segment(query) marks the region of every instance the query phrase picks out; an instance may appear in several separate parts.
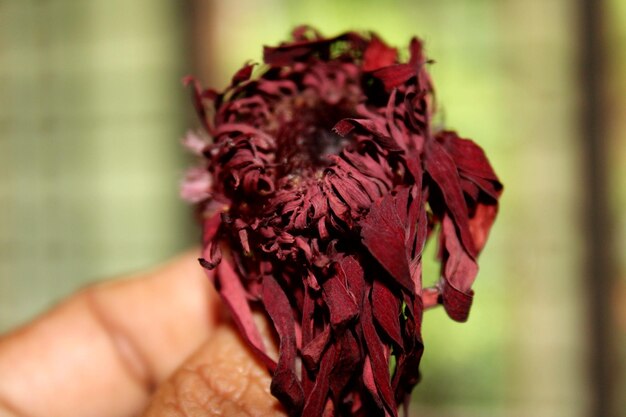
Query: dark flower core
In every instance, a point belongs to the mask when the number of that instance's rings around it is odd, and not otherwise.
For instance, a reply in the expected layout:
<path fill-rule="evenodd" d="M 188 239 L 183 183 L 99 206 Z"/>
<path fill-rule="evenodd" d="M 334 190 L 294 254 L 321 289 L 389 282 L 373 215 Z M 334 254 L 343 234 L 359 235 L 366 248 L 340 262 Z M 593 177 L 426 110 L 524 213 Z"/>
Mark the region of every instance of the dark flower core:
<path fill-rule="evenodd" d="M 502 187 L 481 148 L 453 132 L 433 128 L 433 91 L 419 39 L 411 40 L 409 62 L 398 62 L 397 52 L 373 34 L 366 36 L 351 32 L 327 39 L 308 26 L 295 29 L 292 41 L 264 49 L 265 66 L 253 77 L 253 64 L 239 70 L 224 93 L 202 88 L 192 79 L 196 110 L 210 141 L 190 133 L 185 144 L 202 158 L 204 164 L 189 171 L 182 190 L 183 197 L 198 204 L 203 224 L 203 253 L 199 263 L 206 268 L 246 342 L 267 367 L 272 376 L 271 390 L 292 416 L 396 416 L 418 380 L 422 352 L 421 323 L 424 309 L 441 303 L 452 320 L 466 321 L 473 297 L 471 286 L 479 269 L 476 262 L 494 220 Z M 427 239 L 438 236 L 442 276 L 434 288 L 422 288 L 422 252 Z M 253 312 L 264 314 L 274 326 L 279 347 L 278 358 L 270 357 L 253 318 Z"/>
<path fill-rule="evenodd" d="M 277 176 L 307 174 L 308 171 L 330 166 L 328 155 L 338 154 L 349 141 L 332 131 L 336 123 L 345 118 L 356 116 L 354 109 L 356 105 L 355 101 L 344 100 L 333 105 L 322 102 L 312 94 L 305 93 L 291 100 L 287 100 L 275 115 L 279 125 L 275 132 L 276 150 Z"/>

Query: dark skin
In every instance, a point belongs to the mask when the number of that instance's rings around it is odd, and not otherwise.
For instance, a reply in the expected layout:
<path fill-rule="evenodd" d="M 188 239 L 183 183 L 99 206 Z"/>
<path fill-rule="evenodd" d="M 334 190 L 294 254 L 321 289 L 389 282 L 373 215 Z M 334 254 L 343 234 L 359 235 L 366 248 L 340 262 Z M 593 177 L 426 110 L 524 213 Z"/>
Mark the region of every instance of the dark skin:
<path fill-rule="evenodd" d="M 152 417 L 223 416 L 285 416 L 279 402 L 269 394 L 270 376 L 245 345 L 224 312 L 217 295 L 196 259 L 198 251 L 193 250 L 152 271 L 92 286 L 76 294 L 29 324 L 0 338 L 0 417 L 117 417 L 140 416 Z"/>

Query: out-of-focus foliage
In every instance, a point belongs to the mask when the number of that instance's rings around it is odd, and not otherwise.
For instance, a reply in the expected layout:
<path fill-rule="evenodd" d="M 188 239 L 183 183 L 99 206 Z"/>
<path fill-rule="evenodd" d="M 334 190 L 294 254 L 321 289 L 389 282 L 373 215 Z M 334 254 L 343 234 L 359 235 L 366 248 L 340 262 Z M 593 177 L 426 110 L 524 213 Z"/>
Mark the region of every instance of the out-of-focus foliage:
<path fill-rule="evenodd" d="M 187 97 L 179 82 L 187 61 L 184 47 L 185 23 L 174 1 L 137 1 L 9 0 L 0 2 L 0 331 L 23 321 L 88 282 L 145 267 L 174 254 L 193 241 L 186 205 L 179 201 L 177 186 L 183 171 L 184 160 L 178 141 L 188 123 L 184 115 L 189 114 Z"/>

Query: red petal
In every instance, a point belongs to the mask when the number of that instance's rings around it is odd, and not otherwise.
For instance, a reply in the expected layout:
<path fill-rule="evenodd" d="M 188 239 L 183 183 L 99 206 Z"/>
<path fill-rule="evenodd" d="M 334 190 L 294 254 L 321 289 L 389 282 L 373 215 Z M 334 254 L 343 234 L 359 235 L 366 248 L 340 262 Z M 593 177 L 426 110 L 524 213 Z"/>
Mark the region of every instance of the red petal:
<path fill-rule="evenodd" d="M 362 308 L 362 302 L 365 290 L 364 283 L 364 272 L 362 266 L 354 256 L 347 256 L 339 260 L 337 272 L 339 274 L 343 274 L 347 283 L 349 290 L 355 297 L 359 312 Z"/>
<path fill-rule="evenodd" d="M 313 341 L 315 337 L 314 320 L 315 308 L 316 302 L 313 298 L 312 291 L 306 284 L 305 286 L 305 292 L 302 307 L 302 320 L 301 324 L 302 338 L 302 346 L 306 346 Z M 309 373 L 305 367 L 306 363 L 303 359 L 301 370 L 302 382 L 306 399 L 309 396 L 312 388 L 313 382 Z M 315 362 L 319 363 L 319 358 L 311 357 Z"/>
<path fill-rule="evenodd" d="M 222 256 L 218 238 L 218 233 L 222 224 L 221 218 L 226 206 L 221 209 L 218 209 L 215 213 L 204 221 L 203 228 L 203 249 L 202 254 L 203 258 L 198 259 L 203 267 L 209 270 L 214 268 L 222 261 Z"/>
<path fill-rule="evenodd" d="M 498 209 L 498 205 L 492 205 L 478 204 L 473 217 L 469 221 L 469 227 L 476 247 L 480 252 L 486 243 L 489 233 L 489 232 L 497 214 Z"/>
<path fill-rule="evenodd" d="M 369 132 L 375 135 L 375 140 L 382 148 L 392 152 L 400 152 L 404 150 L 403 145 L 398 143 L 391 137 L 383 120 L 375 121 L 368 119 L 360 119 L 348 118 L 342 120 L 335 125 L 333 129 L 335 132 L 341 136 L 346 136 L 356 127 L 361 127 L 364 131 Z"/>
<path fill-rule="evenodd" d="M 460 138 L 454 131 L 443 131 L 438 134 L 436 139 L 442 142 L 453 159 L 458 168 L 472 175 L 491 180 L 499 181 L 483 150 L 471 140 Z"/>
<path fill-rule="evenodd" d="M 448 280 L 444 278 L 441 283 L 441 289 L 444 308 L 449 317 L 458 322 L 465 322 L 468 318 L 473 299 L 473 291 L 463 292 L 454 287 Z"/>
<path fill-rule="evenodd" d="M 358 182 L 339 169 L 333 168 L 328 168 L 324 177 L 325 191 L 334 193 L 342 199 L 350 209 L 352 216 L 356 218 L 359 214 L 368 209 L 371 204 L 371 200 L 365 191 L 359 187 Z"/>
<path fill-rule="evenodd" d="M 246 64 L 234 74 L 233 78 L 232 76 L 231 86 L 235 86 L 241 83 L 250 79 L 253 69 L 256 64 Z"/>
<path fill-rule="evenodd" d="M 444 247 L 447 255 L 444 259 L 444 276 L 448 278 L 451 284 L 456 288 L 464 292 L 470 289 L 478 270 L 478 266 L 473 258 L 469 256 L 461 245 L 454 225 L 450 217 L 446 215 L 442 222 L 442 230 L 444 241 Z"/>
<path fill-rule="evenodd" d="M 383 284 L 374 279 L 372 290 L 372 305 L 373 315 L 376 321 L 390 338 L 395 342 L 396 346 L 402 348 L 403 346 L 399 320 L 400 308 L 399 299 Z"/>
<path fill-rule="evenodd" d="M 477 252 L 469 229 L 467 206 L 463 195 L 457 168 L 453 160 L 444 148 L 439 142 L 429 141 L 425 164 L 425 169 L 442 192 L 447 208 L 451 214 L 454 221 L 459 230 L 461 240 L 467 252 L 473 257 L 477 256 Z"/>
<path fill-rule="evenodd" d="M 276 368 L 276 363 L 267 354 L 262 339 L 254 321 L 246 296 L 246 291 L 242 285 L 239 277 L 232 266 L 229 260 L 225 259 L 217 266 L 216 275 L 216 285 L 217 289 L 225 303 L 228 307 L 239 330 L 248 344 L 264 363 L 273 374 Z"/>
<path fill-rule="evenodd" d="M 370 357 L 369 355 L 365 357 L 363 372 L 363 382 L 366 388 L 370 393 L 375 402 L 380 409 L 384 408 L 381 398 L 376 387 L 375 379 L 371 361 Z"/>
<path fill-rule="evenodd" d="M 319 334 L 309 343 L 302 349 L 302 359 L 304 363 L 309 370 L 317 369 L 322 355 L 329 341 L 330 335 L 330 327 L 327 327 Z"/>
<path fill-rule="evenodd" d="M 263 303 L 279 336 L 279 356 L 278 363 L 271 382 L 271 392 L 288 407 L 290 411 L 298 412 L 302 408 L 304 400 L 304 394 L 295 370 L 297 351 L 296 347 L 295 324 L 290 304 L 282 288 L 271 275 L 265 275 L 263 279 Z"/>
<path fill-rule="evenodd" d="M 409 63 L 415 66 L 418 66 L 424 63 L 423 48 L 423 44 L 418 38 L 414 37 L 411 40 L 409 47 L 410 53 L 410 58 Z"/>
<path fill-rule="evenodd" d="M 402 199 L 405 203 L 409 192 L 408 187 L 395 194 L 388 194 L 374 204 L 368 214 L 360 223 L 362 228 L 361 233 L 364 245 L 374 257 L 390 274 L 396 281 L 410 292 L 415 294 L 415 288 L 411 278 L 408 260 L 408 253 L 406 244 L 407 230 L 409 226 L 406 221 L 407 217 L 407 206 L 402 207 Z"/>
<path fill-rule="evenodd" d="M 408 64 L 398 64 L 386 67 L 385 67 L 372 72 L 372 75 L 382 81 L 386 90 L 390 91 L 394 88 L 399 86 L 416 75 L 415 67 Z"/>
<path fill-rule="evenodd" d="M 467 320 L 473 297 L 473 293 L 470 289 L 478 271 L 478 267 L 474 259 L 469 256 L 460 244 L 454 225 L 450 217 L 446 215 L 442 222 L 442 230 L 444 250 L 443 269 L 442 295 L 444 307 L 449 316 L 454 320 L 463 322 Z"/>
<path fill-rule="evenodd" d="M 343 282 L 341 274 L 338 274 L 325 281 L 322 285 L 324 299 L 329 309 L 331 325 L 334 327 L 342 326 L 343 325 L 357 316 L 358 312 L 357 306 L 353 295 L 347 290 L 345 281 Z"/>
<path fill-rule="evenodd" d="M 391 387 L 390 380 L 388 359 L 385 354 L 384 345 L 378 335 L 373 322 L 370 300 L 367 297 L 363 302 L 363 308 L 361 322 L 364 336 L 371 363 L 375 383 L 379 394 L 384 404 L 387 411 L 394 416 L 397 416 L 397 408 Z"/>
<path fill-rule="evenodd" d="M 346 330 L 337 336 L 336 344 L 339 346 L 338 358 L 333 368 L 331 377 L 330 388 L 334 398 L 339 398 L 343 390 L 354 377 L 354 372 L 360 361 L 361 357 L 361 353 L 356 339 L 353 335 L 351 331 Z"/>
<path fill-rule="evenodd" d="M 371 40 L 367 48 L 364 53 L 362 71 L 371 71 L 394 64 L 397 58 L 397 52 L 396 48 L 392 48 L 387 45 L 377 36 L 373 35 Z"/>
<path fill-rule="evenodd" d="M 396 397 L 398 401 L 409 402 L 406 397 L 410 394 L 415 385 L 419 382 L 420 378 L 419 367 L 421 361 L 423 350 L 423 345 L 420 344 L 419 348 L 407 355 L 400 355 L 400 357 L 397 361 L 396 370 L 396 375 L 394 375 L 394 389 L 396 392 Z"/>
<path fill-rule="evenodd" d="M 302 413 L 302 417 L 321 417 L 328 396 L 330 384 L 330 374 L 337 360 L 337 348 L 334 344 L 330 344 L 322 359 L 319 371 L 315 380 L 313 388 L 307 399 Z"/>

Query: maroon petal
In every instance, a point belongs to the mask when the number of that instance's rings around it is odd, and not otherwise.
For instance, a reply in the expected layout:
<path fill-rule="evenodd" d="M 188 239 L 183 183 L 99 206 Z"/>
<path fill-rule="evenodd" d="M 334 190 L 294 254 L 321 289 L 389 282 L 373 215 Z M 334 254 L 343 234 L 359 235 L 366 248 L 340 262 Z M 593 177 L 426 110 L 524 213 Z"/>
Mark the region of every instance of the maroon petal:
<path fill-rule="evenodd" d="M 407 64 L 398 64 L 386 67 L 373 71 L 372 75 L 382 81 L 386 90 L 390 91 L 394 88 L 399 86 L 407 81 L 416 75 L 416 71 L 414 66 Z"/>
<path fill-rule="evenodd" d="M 374 134 L 376 138 L 375 139 L 383 148 L 391 152 L 400 152 L 405 149 L 390 136 L 385 125 L 383 120 L 376 121 L 365 119 L 344 119 L 337 123 L 333 129 L 337 133 L 342 136 L 347 136 L 355 127 L 359 127 L 366 131 Z"/>
<path fill-rule="evenodd" d="M 338 357 L 333 369 L 330 384 L 330 389 L 335 399 L 340 398 L 343 391 L 347 388 L 350 381 L 354 379 L 355 371 L 361 360 L 361 352 L 357 340 L 354 336 L 351 331 L 342 331 L 337 337 L 337 343 L 339 347 Z"/>
<path fill-rule="evenodd" d="M 390 47 L 383 42 L 380 38 L 375 35 L 373 35 L 364 53 L 363 71 L 373 71 L 383 67 L 389 66 L 395 63 L 397 58 L 397 49 Z"/>
<path fill-rule="evenodd" d="M 446 255 L 444 255 L 444 274 L 455 287 L 462 291 L 469 290 L 478 271 L 478 266 L 473 258 L 469 256 L 461 245 L 455 228 L 452 221 L 449 216 L 445 216 L 442 222 L 442 230 L 444 242 L 444 247 Z"/>
<path fill-rule="evenodd" d="M 415 371 L 419 368 L 423 351 L 423 346 L 420 344 L 418 348 L 414 349 L 411 354 L 401 355 L 397 362 L 396 369 L 396 375 L 394 375 L 394 389 L 396 392 L 396 400 L 399 402 L 407 402 L 407 397 L 411 392 L 413 388 L 420 380 L 420 373 Z"/>
<path fill-rule="evenodd" d="M 241 83 L 250 79 L 253 69 L 256 64 L 246 64 L 234 74 L 233 78 L 232 76 L 231 86 L 235 86 Z"/>
<path fill-rule="evenodd" d="M 216 272 L 216 280 L 215 282 L 217 289 L 232 315 L 235 323 L 247 343 L 273 374 L 276 368 L 276 362 L 269 357 L 266 352 L 263 341 L 254 321 L 246 296 L 246 292 L 236 272 L 228 260 L 224 259 L 217 267 Z"/>
<path fill-rule="evenodd" d="M 331 344 L 324 354 L 321 363 L 319 371 L 312 390 L 308 397 L 302 413 L 302 417 L 319 417 L 321 416 L 327 401 L 330 385 L 330 376 L 333 368 L 338 358 L 337 349 L 334 344 Z"/>
<path fill-rule="evenodd" d="M 364 274 L 363 268 L 358 260 L 353 256 L 345 256 L 338 261 L 337 268 L 338 276 L 341 276 L 346 282 L 350 291 L 354 296 L 358 307 L 358 311 L 362 311 L 362 301 L 365 293 Z"/>
<path fill-rule="evenodd" d="M 469 221 L 469 227 L 477 250 L 482 250 L 487 240 L 489 233 L 494 222 L 498 211 L 498 206 L 494 205 L 478 204 L 475 210 L 474 215 Z"/>
<path fill-rule="evenodd" d="M 281 287 L 271 275 L 266 275 L 263 279 L 263 301 L 267 311 L 279 336 L 279 357 L 277 366 L 273 374 L 271 385 L 271 392 L 286 405 L 288 410 L 293 414 L 298 414 L 303 406 L 304 400 L 304 393 L 295 369 L 297 352 L 296 347 L 295 324 L 289 301 Z"/>
<path fill-rule="evenodd" d="M 411 279 L 407 254 L 406 239 L 408 225 L 406 224 L 407 208 L 399 206 L 402 193 L 409 193 L 407 188 L 396 195 L 388 194 L 374 204 L 366 217 L 360 222 L 363 244 L 376 259 L 390 274 L 396 281 L 410 292 L 414 293 L 415 289 Z"/>
<path fill-rule="evenodd" d="M 367 210 L 371 204 L 371 200 L 366 191 L 361 188 L 358 183 L 352 178 L 348 177 L 345 173 L 338 169 L 328 169 L 324 178 L 326 194 L 332 193 L 338 195 L 349 209 L 353 217 L 358 217 L 363 212 Z"/>
<path fill-rule="evenodd" d="M 402 348 L 403 346 L 399 317 L 400 313 L 400 302 L 397 296 L 392 293 L 386 286 L 377 280 L 375 280 L 372 287 L 372 312 L 375 319 L 391 340 L 395 343 L 397 347 Z"/>
<path fill-rule="evenodd" d="M 218 210 L 205 220 L 203 227 L 203 247 L 202 256 L 204 257 L 199 260 L 203 267 L 209 270 L 214 268 L 221 262 L 222 256 L 218 238 L 218 234 L 222 224 L 221 218 L 226 206 L 225 206 Z"/>
<path fill-rule="evenodd" d="M 363 381 L 366 388 L 368 390 L 379 409 L 383 409 L 384 407 L 381 397 L 376 386 L 375 377 L 370 357 L 369 355 L 365 357 L 363 369 Z"/>
<path fill-rule="evenodd" d="M 354 318 L 358 315 L 358 311 L 354 295 L 347 289 L 346 284 L 341 278 L 341 274 L 327 279 L 322 285 L 324 299 L 330 311 L 330 322 L 333 327 L 338 327 L 343 325 Z"/>
<path fill-rule="evenodd" d="M 397 416 L 397 409 L 391 387 L 390 380 L 388 359 L 385 354 L 384 346 L 374 326 L 372 312 L 369 297 L 366 297 L 363 303 L 363 308 L 361 322 L 364 336 L 371 363 L 374 379 L 378 392 L 387 412 L 394 416 Z"/>
<path fill-rule="evenodd" d="M 316 339 L 315 322 L 316 301 L 314 298 L 314 293 L 312 289 L 305 285 L 305 291 L 302 306 L 302 319 L 301 323 L 302 341 L 302 346 L 306 347 Z M 317 369 L 324 349 L 311 346 L 310 355 L 310 361 L 303 359 L 301 369 L 302 384 L 307 402 L 313 387 L 315 373 L 310 375 L 307 371 L 307 365 L 314 365 L 309 369 Z"/>
<path fill-rule="evenodd" d="M 455 131 L 444 131 L 439 133 L 436 137 L 438 141 L 442 142 L 459 169 L 472 175 L 497 182 L 498 179 L 483 150 L 471 140 L 460 138 Z"/>
<path fill-rule="evenodd" d="M 317 336 L 302 349 L 302 358 L 305 365 L 309 370 L 317 369 L 318 366 L 323 353 L 329 341 L 330 337 L 330 328 L 326 327 L 323 331 L 317 335 Z"/>
<path fill-rule="evenodd" d="M 440 143 L 436 142 L 429 142 L 425 164 L 426 171 L 441 191 L 447 207 L 453 218 L 455 223 L 459 230 L 461 240 L 468 254 L 474 257 L 478 254 L 469 229 L 467 208 L 460 183 L 457 168 L 453 160 Z"/>
<path fill-rule="evenodd" d="M 466 322 L 474 293 L 470 289 L 479 268 L 473 258 L 468 255 L 462 246 L 457 236 L 457 233 L 452 221 L 449 216 L 445 216 L 442 222 L 442 230 L 444 250 L 442 293 L 444 307 L 449 316 L 456 321 Z"/>
<path fill-rule="evenodd" d="M 468 318 L 473 299 L 473 291 L 463 292 L 453 286 L 448 279 L 443 278 L 441 282 L 441 290 L 444 308 L 449 317 L 458 322 L 465 322 Z"/>

